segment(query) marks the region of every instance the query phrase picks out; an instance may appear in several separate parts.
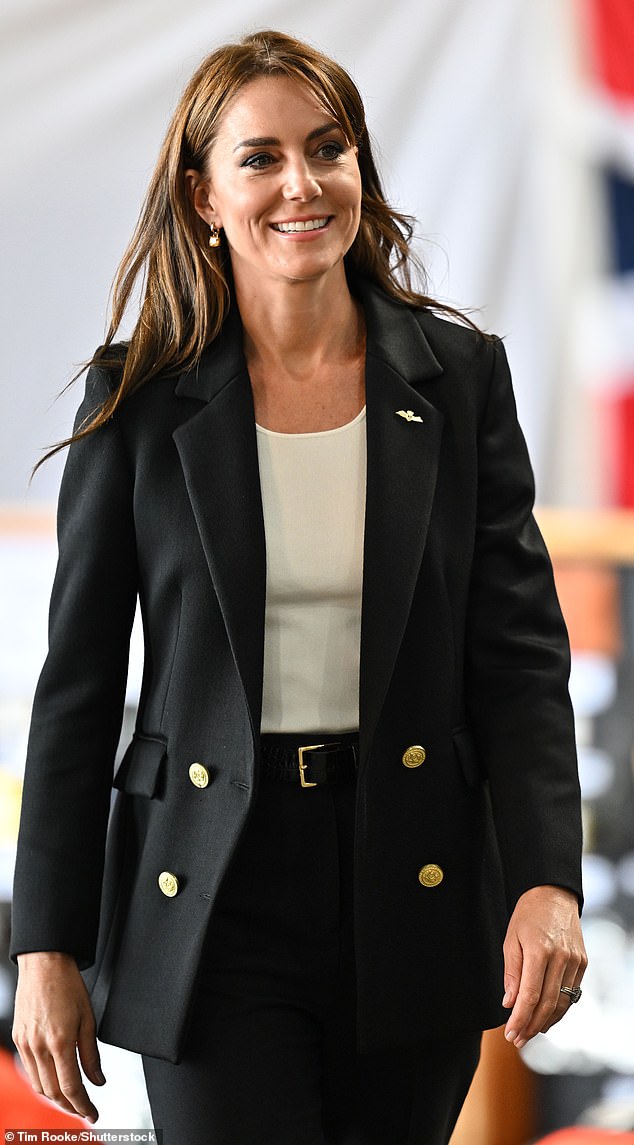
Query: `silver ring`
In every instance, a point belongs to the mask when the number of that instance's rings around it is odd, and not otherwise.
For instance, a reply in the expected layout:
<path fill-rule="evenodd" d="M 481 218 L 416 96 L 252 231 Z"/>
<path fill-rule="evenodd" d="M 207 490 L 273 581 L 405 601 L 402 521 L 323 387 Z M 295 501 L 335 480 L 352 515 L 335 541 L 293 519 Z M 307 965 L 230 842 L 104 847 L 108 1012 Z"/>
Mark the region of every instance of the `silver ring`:
<path fill-rule="evenodd" d="M 582 991 L 580 987 L 572 987 L 562 986 L 560 988 L 560 992 L 570 997 L 571 1004 L 577 1003 L 580 999 L 582 995 Z"/>

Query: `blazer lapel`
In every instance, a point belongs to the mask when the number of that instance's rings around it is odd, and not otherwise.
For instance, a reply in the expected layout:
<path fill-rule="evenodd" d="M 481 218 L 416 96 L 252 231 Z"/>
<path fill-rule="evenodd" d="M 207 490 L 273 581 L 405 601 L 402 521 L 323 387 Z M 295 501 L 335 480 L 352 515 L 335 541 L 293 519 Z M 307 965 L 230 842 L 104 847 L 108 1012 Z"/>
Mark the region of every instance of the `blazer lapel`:
<path fill-rule="evenodd" d="M 259 735 L 261 716 L 266 574 L 265 542 L 252 391 L 243 355 L 240 321 L 235 313 L 226 322 L 221 334 L 204 354 L 197 369 L 180 376 L 175 393 L 205 401 L 203 408 L 173 433 L 199 534 L 225 623 L 234 659 L 246 694 L 254 735 Z"/>
<path fill-rule="evenodd" d="M 367 319 L 368 343 L 366 366 L 367 475 L 361 639 L 360 702 L 361 759 L 366 758 L 393 671 L 394 664 L 405 630 L 426 541 L 434 496 L 442 430 L 443 415 L 413 387 L 443 373 L 413 314 L 373 290 L 364 290 L 361 295 Z"/>

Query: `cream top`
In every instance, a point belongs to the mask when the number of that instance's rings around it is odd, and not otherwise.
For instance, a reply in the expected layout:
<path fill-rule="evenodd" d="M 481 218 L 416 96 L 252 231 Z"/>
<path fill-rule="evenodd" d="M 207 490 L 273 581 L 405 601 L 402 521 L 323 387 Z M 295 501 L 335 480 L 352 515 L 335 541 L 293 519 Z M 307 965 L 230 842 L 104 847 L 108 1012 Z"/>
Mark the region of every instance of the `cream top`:
<path fill-rule="evenodd" d="M 357 729 L 359 716 L 359 663 L 366 473 L 365 407 L 353 421 L 333 430 L 301 434 L 284 434 L 257 426 L 257 441 L 266 539 L 267 565 L 262 732 L 341 731 Z"/>

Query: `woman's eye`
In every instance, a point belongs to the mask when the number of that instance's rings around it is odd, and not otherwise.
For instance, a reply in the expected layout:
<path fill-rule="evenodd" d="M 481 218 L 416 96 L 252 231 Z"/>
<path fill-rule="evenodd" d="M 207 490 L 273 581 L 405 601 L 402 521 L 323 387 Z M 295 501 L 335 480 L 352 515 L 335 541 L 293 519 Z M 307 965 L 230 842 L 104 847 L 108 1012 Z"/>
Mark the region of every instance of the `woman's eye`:
<path fill-rule="evenodd" d="M 273 157 L 267 153 L 258 153 L 248 157 L 242 164 L 243 167 L 248 167 L 258 169 L 264 168 L 270 165 L 273 161 Z"/>
<path fill-rule="evenodd" d="M 327 160 L 336 160 L 343 154 L 343 147 L 337 142 L 332 141 L 323 144 L 320 148 L 318 154 L 323 158 Z"/>

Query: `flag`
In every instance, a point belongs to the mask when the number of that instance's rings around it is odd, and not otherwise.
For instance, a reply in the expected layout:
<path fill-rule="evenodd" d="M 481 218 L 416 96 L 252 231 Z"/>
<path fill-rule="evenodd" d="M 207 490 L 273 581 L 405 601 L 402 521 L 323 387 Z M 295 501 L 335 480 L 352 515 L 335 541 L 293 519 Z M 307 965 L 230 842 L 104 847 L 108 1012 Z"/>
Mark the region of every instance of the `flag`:
<path fill-rule="evenodd" d="M 587 0 L 587 29 L 594 101 L 601 129 L 596 158 L 600 166 L 600 186 L 604 209 L 604 276 L 595 297 L 601 314 L 587 312 L 587 322 L 597 322 L 602 331 L 602 360 L 593 367 L 601 374 L 594 379 L 603 448 L 604 500 L 613 505 L 634 509 L 634 3 L 630 0 Z"/>

